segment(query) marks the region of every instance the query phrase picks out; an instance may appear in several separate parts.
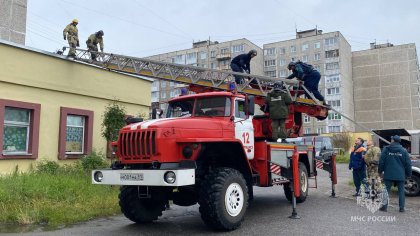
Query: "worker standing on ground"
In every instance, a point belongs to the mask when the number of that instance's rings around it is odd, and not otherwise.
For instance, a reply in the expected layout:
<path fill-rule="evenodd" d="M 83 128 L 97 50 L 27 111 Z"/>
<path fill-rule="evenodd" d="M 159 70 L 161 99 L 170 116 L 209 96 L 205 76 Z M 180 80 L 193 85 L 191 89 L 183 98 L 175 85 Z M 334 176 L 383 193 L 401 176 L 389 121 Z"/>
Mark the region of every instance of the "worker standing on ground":
<path fill-rule="evenodd" d="M 254 50 L 250 50 L 247 54 L 241 54 L 232 59 L 230 66 L 232 70 L 232 71 L 242 73 L 247 72 L 245 73 L 250 74 L 250 62 L 253 57 L 257 56 L 257 51 L 253 49 Z M 234 75 L 236 84 L 241 84 L 244 82 L 243 78 L 240 77 L 242 76 Z"/>
<path fill-rule="evenodd" d="M 360 138 L 355 139 L 355 145 L 352 150 L 350 155 L 349 170 L 353 169 L 353 181 L 356 188 L 356 192 L 353 196 L 355 197 L 360 195 L 360 189 L 362 182 L 364 183 L 366 192 L 368 189 L 366 175 L 366 166 L 363 158 L 364 154 L 365 156 L 366 150 L 363 146 L 364 139 Z"/>
<path fill-rule="evenodd" d="M 104 32 L 101 30 L 89 36 L 88 40 L 86 42 L 88 49 L 91 53 L 92 60 L 96 60 L 97 56 L 98 48 L 97 44 L 99 43 L 101 52 L 105 51 L 104 50 L 103 40 Z"/>
<path fill-rule="evenodd" d="M 276 141 L 280 138 L 284 143 L 287 136 L 285 128 L 285 123 L 287 118 L 289 114 L 289 110 L 288 106 L 292 101 L 290 97 L 286 92 L 283 85 L 283 82 L 275 82 L 272 92 L 268 93 L 266 100 L 267 101 L 266 110 L 268 109 L 269 112 L 269 116 L 272 121 L 271 126 L 272 124 L 272 141 Z M 268 108 L 267 107 L 268 104 Z"/>
<path fill-rule="evenodd" d="M 292 79 L 296 77 L 299 81 L 303 81 L 304 86 L 306 87 L 308 91 L 312 93 L 316 99 L 317 99 L 324 104 L 322 105 L 328 105 L 325 100 L 324 98 L 318 90 L 318 86 L 320 81 L 321 76 L 319 72 L 312 67 L 314 66 L 299 61 L 297 62 L 290 62 L 288 65 L 288 69 L 292 71 L 292 74 L 287 77 L 286 79 Z M 310 97 L 305 90 L 305 94 L 310 98 Z"/>
<path fill-rule="evenodd" d="M 380 184 L 381 181 L 378 172 L 379 159 L 380 159 L 381 152 L 380 148 L 375 146 L 373 141 L 369 140 L 367 143 L 367 149 L 366 153 L 364 157 L 364 160 L 367 166 L 367 170 L 368 178 L 369 180 L 373 179 L 377 182 L 375 183 Z"/>
<path fill-rule="evenodd" d="M 404 186 L 406 178 L 411 177 L 412 173 L 411 162 L 407 151 L 400 144 L 401 140 L 398 135 L 391 136 L 391 144 L 383 149 L 380 159 L 379 164 L 378 172 L 380 174 L 384 173 L 384 177 L 383 177 L 388 194 L 391 189 L 392 184 L 395 182 L 398 188 L 399 198 L 399 211 L 404 213 L 405 201 L 405 193 Z M 382 211 L 387 211 L 387 205 L 383 205 L 380 209 Z"/>
<path fill-rule="evenodd" d="M 70 50 L 69 51 L 68 56 L 75 57 L 76 55 L 76 47 L 79 47 L 78 28 L 77 30 L 78 21 L 77 19 L 73 19 L 73 21 L 68 25 L 67 25 L 63 31 L 63 34 L 64 40 L 68 40 Z"/>

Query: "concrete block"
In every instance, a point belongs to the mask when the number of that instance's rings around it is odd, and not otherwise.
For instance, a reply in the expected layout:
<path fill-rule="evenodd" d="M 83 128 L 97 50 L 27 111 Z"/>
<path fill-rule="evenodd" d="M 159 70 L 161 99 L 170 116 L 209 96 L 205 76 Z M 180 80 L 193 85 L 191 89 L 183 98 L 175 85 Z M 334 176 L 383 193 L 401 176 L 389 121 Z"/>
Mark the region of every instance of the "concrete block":
<path fill-rule="evenodd" d="M 397 121 L 387 122 L 383 122 L 384 129 L 392 129 L 401 128 L 410 129 L 414 129 L 413 125 L 413 121 L 409 120 L 406 120 L 402 121 Z"/>
<path fill-rule="evenodd" d="M 378 54 L 374 53 L 376 54 L 359 55 L 355 56 L 352 57 L 352 65 L 353 67 L 357 67 L 361 66 L 377 64 L 379 63 Z"/>
<path fill-rule="evenodd" d="M 407 73 L 408 66 L 408 62 L 406 61 L 404 62 L 400 62 L 385 64 L 381 64 L 380 67 L 379 71 L 380 75 L 385 75 L 398 74 L 402 74 Z"/>
<path fill-rule="evenodd" d="M 7 0 L 0 0 L 0 26 L 6 27 L 10 27 L 11 12 L 12 2 L 13 1 Z"/>
<path fill-rule="evenodd" d="M 409 73 L 410 81 L 411 84 L 419 84 L 420 75 L 419 72 L 415 71 L 413 72 L 411 72 Z"/>
<path fill-rule="evenodd" d="M 356 101 L 362 99 L 376 99 L 380 97 L 381 91 L 379 87 L 374 87 L 376 88 L 372 88 L 356 89 L 355 87 L 354 92 L 354 97 Z M 357 107 L 356 108 L 357 110 Z"/>
<path fill-rule="evenodd" d="M 391 63 L 395 62 L 406 61 L 407 59 L 407 54 L 406 50 L 397 50 L 399 51 L 394 51 L 382 53 L 379 56 L 379 62 L 382 63 Z"/>
<path fill-rule="evenodd" d="M 15 3 L 12 7 L 12 22 L 11 26 L 12 30 L 24 33 L 26 30 L 26 16 L 27 10 L 26 5 L 17 4 Z"/>
<path fill-rule="evenodd" d="M 379 74 L 379 65 L 366 65 L 368 66 L 355 67 L 357 68 L 353 67 L 352 75 L 353 73 L 353 78 L 362 77 L 370 77 L 375 76 Z"/>
<path fill-rule="evenodd" d="M 416 119 L 415 121 L 414 119 L 414 125 L 415 125 L 414 129 L 420 129 L 420 119 Z"/>
<path fill-rule="evenodd" d="M 383 129 L 383 123 L 381 122 L 358 122 L 361 124 L 367 127 L 367 128 L 376 130 L 377 129 Z M 366 131 L 366 130 L 358 126 L 355 126 L 355 131 L 357 132 Z"/>
<path fill-rule="evenodd" d="M 379 76 L 374 76 L 372 77 L 364 77 L 354 78 L 354 89 L 367 88 L 371 88 L 378 87 L 378 89 L 380 85 L 380 81 Z"/>
<path fill-rule="evenodd" d="M 24 45 L 25 43 L 25 34 L 21 33 L 13 32 L 12 30 L 11 34 L 10 41 Z"/>
<path fill-rule="evenodd" d="M 399 108 L 392 110 L 384 111 L 383 114 L 383 121 L 398 121 L 411 120 L 412 118 L 412 116 L 411 107 L 407 109 L 399 109 Z"/>
<path fill-rule="evenodd" d="M 10 34 L 11 34 L 10 30 L 9 30 L 6 28 L 0 27 L 0 39 L 9 41 L 10 39 Z"/>
<path fill-rule="evenodd" d="M 380 122 L 382 121 L 381 114 L 379 111 L 375 110 L 376 111 L 356 111 L 355 114 L 355 118 L 356 122 Z"/>
<path fill-rule="evenodd" d="M 412 95 L 411 98 L 411 102 L 413 110 L 417 109 L 419 112 L 420 115 L 419 99 L 419 95 Z"/>
<path fill-rule="evenodd" d="M 391 98 L 383 97 L 382 102 L 382 109 L 385 110 L 393 110 L 397 109 L 410 108 L 411 110 L 411 98 L 410 96 L 406 96 L 404 97 L 393 97 Z"/>
<path fill-rule="evenodd" d="M 403 84 L 408 84 L 409 82 L 409 74 L 407 73 L 403 74 L 384 75 L 380 76 L 380 85 L 383 86 L 389 86 Z"/>
<path fill-rule="evenodd" d="M 417 56 L 415 48 L 411 49 L 410 48 L 407 52 L 408 56 L 408 60 L 417 60 Z"/>
<path fill-rule="evenodd" d="M 417 72 L 419 71 L 418 62 L 416 60 L 412 60 L 410 61 L 409 62 L 409 71 L 412 72 L 412 71 Z"/>
<path fill-rule="evenodd" d="M 417 86 L 415 86 L 411 85 L 410 87 L 411 91 L 410 95 L 413 96 L 418 95 L 420 93 L 418 84 Z"/>
<path fill-rule="evenodd" d="M 397 97 L 404 96 L 408 96 L 410 93 L 411 88 L 409 84 L 399 84 L 401 85 L 397 85 L 391 86 L 381 87 L 381 96 L 384 98 Z"/>

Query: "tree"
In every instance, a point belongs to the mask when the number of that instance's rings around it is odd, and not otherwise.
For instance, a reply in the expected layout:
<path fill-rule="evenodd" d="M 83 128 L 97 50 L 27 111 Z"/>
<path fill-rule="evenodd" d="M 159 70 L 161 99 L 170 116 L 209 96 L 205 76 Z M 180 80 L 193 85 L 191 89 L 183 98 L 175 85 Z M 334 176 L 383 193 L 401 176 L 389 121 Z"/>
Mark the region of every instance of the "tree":
<path fill-rule="evenodd" d="M 349 151 L 351 144 L 352 139 L 350 134 L 347 132 L 341 132 L 343 133 L 338 133 L 334 134 L 333 133 L 332 140 L 333 147 L 338 148 L 340 148 L 345 152 Z"/>
<path fill-rule="evenodd" d="M 103 113 L 102 131 L 101 135 L 106 139 L 107 143 L 107 156 L 110 157 L 110 144 L 112 141 L 116 141 L 118 138 L 118 133 L 121 128 L 125 126 L 125 119 L 124 121 L 126 114 L 125 108 L 123 105 L 119 104 L 119 100 L 115 100 L 111 102 L 105 107 L 104 115 Z"/>

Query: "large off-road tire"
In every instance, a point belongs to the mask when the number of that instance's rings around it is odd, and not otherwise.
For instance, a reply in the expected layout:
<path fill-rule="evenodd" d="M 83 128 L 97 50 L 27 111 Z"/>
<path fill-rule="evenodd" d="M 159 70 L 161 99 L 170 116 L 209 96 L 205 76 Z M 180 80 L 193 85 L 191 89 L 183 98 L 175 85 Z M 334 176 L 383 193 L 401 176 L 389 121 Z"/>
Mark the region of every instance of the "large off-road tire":
<path fill-rule="evenodd" d="M 405 180 L 405 195 L 408 196 L 416 196 L 420 194 L 420 177 L 416 175 L 413 174 L 411 177 Z"/>
<path fill-rule="evenodd" d="M 151 191 L 151 198 L 139 198 L 139 190 L 146 187 L 130 186 L 122 186 L 120 190 L 119 199 L 119 204 L 122 212 L 127 218 L 136 223 L 148 223 L 158 219 L 158 217 L 162 215 L 162 211 L 165 210 L 165 206 L 166 202 L 161 196 L 152 196 L 154 192 L 157 195 L 156 192 Z"/>
<path fill-rule="evenodd" d="M 309 184 L 308 179 L 308 175 L 306 167 L 302 162 L 299 162 L 299 176 L 300 182 L 299 180 L 300 191 L 300 195 L 296 200 L 297 203 L 301 203 L 305 201 L 307 197 L 308 193 Z M 290 184 L 286 184 L 283 186 L 285 195 L 288 201 L 292 201 L 292 193 L 290 185 L 291 183 Z"/>
<path fill-rule="evenodd" d="M 234 169 L 223 167 L 213 169 L 210 173 L 206 175 L 201 185 L 199 201 L 199 209 L 202 219 L 207 226 L 217 230 L 232 230 L 238 228 L 243 220 L 248 204 L 248 191 L 246 182 L 242 174 L 238 171 Z"/>

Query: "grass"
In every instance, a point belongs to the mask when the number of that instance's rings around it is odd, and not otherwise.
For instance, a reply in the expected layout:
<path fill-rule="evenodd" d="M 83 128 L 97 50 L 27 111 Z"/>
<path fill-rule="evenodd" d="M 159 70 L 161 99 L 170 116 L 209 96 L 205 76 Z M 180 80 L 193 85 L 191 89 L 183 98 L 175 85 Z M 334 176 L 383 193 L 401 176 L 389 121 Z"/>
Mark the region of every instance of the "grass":
<path fill-rule="evenodd" d="M 107 216 L 116 214 L 120 212 L 117 199 L 119 191 L 117 187 L 94 185 L 91 184 L 90 175 L 90 169 L 106 166 L 106 161 L 97 161 L 103 158 L 95 153 L 83 159 L 74 165 L 62 167 L 51 161 L 45 161 L 40 164 L 32 171 L 25 173 L 15 173 L 11 175 L 0 177 L 0 218 L 0 222 L 5 223 L 12 223 L 24 225 L 33 224 L 47 225 L 52 227 L 66 225 L 91 219 L 97 217 Z"/>
<path fill-rule="evenodd" d="M 350 154 L 348 153 L 344 154 L 341 154 L 336 156 L 336 162 L 339 163 L 349 163 L 350 158 Z"/>

